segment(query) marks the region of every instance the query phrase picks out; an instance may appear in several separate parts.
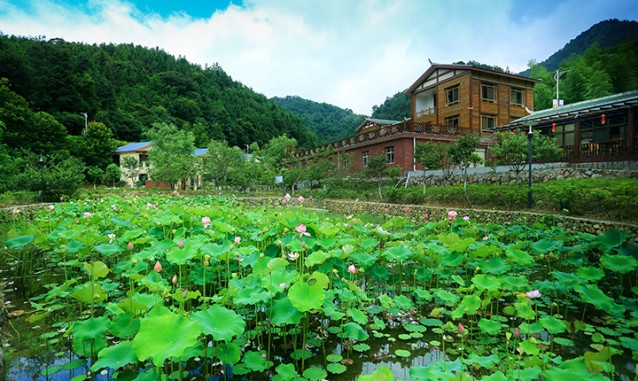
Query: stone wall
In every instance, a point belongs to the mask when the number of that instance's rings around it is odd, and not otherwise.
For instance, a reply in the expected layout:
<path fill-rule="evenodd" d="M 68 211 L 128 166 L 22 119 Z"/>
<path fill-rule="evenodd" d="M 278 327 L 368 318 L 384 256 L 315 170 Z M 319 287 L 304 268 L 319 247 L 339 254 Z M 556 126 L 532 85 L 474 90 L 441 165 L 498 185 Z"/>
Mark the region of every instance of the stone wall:
<path fill-rule="evenodd" d="M 458 219 L 468 215 L 471 221 L 497 223 L 507 225 L 531 225 L 538 220 L 549 226 L 555 226 L 572 233 L 581 232 L 596 234 L 601 234 L 607 231 L 617 229 L 631 234 L 631 241 L 638 245 L 638 225 L 616 222 L 584 219 L 560 215 L 545 214 L 522 211 L 508 211 L 469 209 L 454 209 L 458 214 Z M 402 215 L 422 220 L 427 212 L 429 220 L 446 219 L 449 208 L 435 207 L 419 205 L 407 205 L 339 200 L 311 200 L 305 199 L 304 208 L 317 208 L 345 215 L 359 215 L 364 214 L 384 216 Z M 279 198 L 237 198 L 244 203 L 254 205 L 273 205 L 279 202 Z"/>
<path fill-rule="evenodd" d="M 560 163 L 536 164 L 532 165 L 532 182 L 537 183 L 557 180 L 591 178 L 638 178 L 638 162 L 605 162 L 603 163 L 582 163 L 578 164 Z M 518 174 L 507 166 L 499 166 L 495 167 L 468 168 L 468 183 L 473 184 L 481 183 L 499 185 L 521 183 L 528 183 L 528 169 L 526 165 Z M 426 171 L 427 185 L 431 186 L 463 184 L 464 176 L 460 170 L 456 170 L 448 176 L 441 170 Z M 423 185 L 423 171 L 410 171 L 409 185 Z"/>

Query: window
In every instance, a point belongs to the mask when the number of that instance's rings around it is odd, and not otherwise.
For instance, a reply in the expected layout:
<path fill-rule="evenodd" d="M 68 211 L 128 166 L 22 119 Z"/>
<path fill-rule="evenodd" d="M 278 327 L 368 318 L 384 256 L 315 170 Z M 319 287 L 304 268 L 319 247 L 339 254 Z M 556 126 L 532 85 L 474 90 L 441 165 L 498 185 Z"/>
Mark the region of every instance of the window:
<path fill-rule="evenodd" d="M 486 131 L 495 127 L 496 127 L 496 117 L 493 115 L 482 115 L 481 118 L 481 127 L 483 131 Z"/>
<path fill-rule="evenodd" d="M 495 102 L 496 100 L 496 87 L 493 85 L 486 84 L 482 84 L 481 89 L 481 99 L 484 101 Z"/>
<path fill-rule="evenodd" d="M 388 146 L 390 147 L 386 147 L 385 152 L 386 150 L 386 162 L 389 163 L 394 163 L 394 147 L 392 146 Z"/>
<path fill-rule="evenodd" d="M 362 154 L 362 156 L 363 166 L 366 167 L 368 166 L 369 158 L 369 151 L 364 151 Z"/>
<path fill-rule="evenodd" d="M 349 160 L 348 156 L 342 156 L 341 161 L 341 168 L 345 169 L 348 168 L 349 164 Z"/>
<path fill-rule="evenodd" d="M 446 126 L 454 127 L 458 127 L 460 126 L 459 119 L 460 119 L 458 115 L 456 116 L 450 117 L 445 119 L 445 122 Z"/>
<path fill-rule="evenodd" d="M 449 105 L 454 104 L 459 102 L 459 87 L 457 84 L 457 86 L 450 88 L 446 89 L 446 105 Z"/>
<path fill-rule="evenodd" d="M 512 88 L 514 89 L 511 89 L 511 104 L 514 106 L 524 106 L 524 91 L 521 89 Z"/>

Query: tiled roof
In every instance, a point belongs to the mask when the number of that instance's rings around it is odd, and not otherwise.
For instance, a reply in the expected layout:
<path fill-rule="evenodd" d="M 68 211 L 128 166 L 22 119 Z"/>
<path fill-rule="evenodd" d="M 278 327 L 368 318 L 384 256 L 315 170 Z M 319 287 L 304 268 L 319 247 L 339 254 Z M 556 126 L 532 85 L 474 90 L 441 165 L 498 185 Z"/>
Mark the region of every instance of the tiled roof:
<path fill-rule="evenodd" d="M 605 112 L 606 111 L 631 106 L 638 104 L 638 90 L 621 93 L 599 98 L 583 101 L 554 108 L 536 111 L 529 115 L 512 121 L 509 125 L 497 128 L 498 129 L 509 127 L 524 125 L 533 125 L 549 121 L 562 119 L 570 117 L 575 118 L 579 116 L 585 116 L 589 114 Z"/>
<path fill-rule="evenodd" d="M 139 142 L 135 143 L 131 143 L 120 147 L 115 150 L 115 153 L 134 152 L 150 146 L 152 142 Z"/>

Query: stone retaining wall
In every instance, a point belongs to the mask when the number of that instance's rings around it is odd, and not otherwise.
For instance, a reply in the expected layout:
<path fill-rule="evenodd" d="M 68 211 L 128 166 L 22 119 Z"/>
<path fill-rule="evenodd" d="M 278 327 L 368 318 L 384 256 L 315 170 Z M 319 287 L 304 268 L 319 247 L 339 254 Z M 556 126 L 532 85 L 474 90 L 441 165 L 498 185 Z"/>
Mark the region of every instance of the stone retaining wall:
<path fill-rule="evenodd" d="M 467 209 L 454 209 L 458 214 L 458 219 L 468 215 L 472 221 L 496 223 L 507 225 L 532 225 L 535 221 L 540 221 L 549 226 L 555 226 L 572 233 L 579 232 L 598 234 L 615 229 L 627 232 L 631 235 L 631 241 L 638 245 L 638 225 L 616 222 L 584 219 L 566 216 L 519 211 L 510 211 Z M 429 219 L 434 220 L 446 219 L 449 208 L 436 207 L 419 205 L 405 205 L 339 200 L 310 200 L 306 199 L 303 207 L 314 207 L 345 215 L 357 215 L 366 214 L 384 216 L 402 215 L 424 220 L 426 212 Z M 237 198 L 241 202 L 252 205 L 273 205 L 279 202 L 279 198 Z"/>

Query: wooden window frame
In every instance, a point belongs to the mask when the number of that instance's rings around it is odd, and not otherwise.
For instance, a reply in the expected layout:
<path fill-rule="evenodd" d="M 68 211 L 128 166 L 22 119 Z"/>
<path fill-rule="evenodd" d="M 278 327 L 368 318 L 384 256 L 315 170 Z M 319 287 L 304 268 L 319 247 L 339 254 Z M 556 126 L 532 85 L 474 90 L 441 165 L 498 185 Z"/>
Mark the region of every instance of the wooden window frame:
<path fill-rule="evenodd" d="M 487 102 L 491 102 L 495 103 L 497 99 L 497 89 L 496 85 L 487 83 L 482 83 L 481 86 L 481 100 Z M 487 97 L 486 94 L 486 90 L 491 88 L 492 92 L 492 98 Z"/>
<path fill-rule="evenodd" d="M 446 106 L 456 104 L 460 102 L 460 85 L 456 85 L 445 89 L 446 97 Z M 456 94 L 455 98 L 454 94 Z"/>
<path fill-rule="evenodd" d="M 512 106 L 523 107 L 525 106 L 525 90 L 518 88 L 511 88 L 510 94 L 511 102 L 510 102 Z M 515 92 L 520 94 L 520 103 L 516 102 L 516 98 L 514 95 Z"/>
<path fill-rule="evenodd" d="M 460 115 L 457 115 L 453 116 L 445 118 L 445 125 L 449 127 L 459 127 L 460 129 Z M 456 123 L 449 123 L 453 121 L 456 121 Z"/>
<path fill-rule="evenodd" d="M 497 121 L 497 117 L 496 115 L 488 114 L 482 114 L 481 117 L 481 130 L 485 132 L 485 131 L 489 131 L 490 128 L 492 128 L 496 127 Z M 493 125 L 491 126 L 486 126 L 485 123 L 486 120 L 493 120 Z"/>

